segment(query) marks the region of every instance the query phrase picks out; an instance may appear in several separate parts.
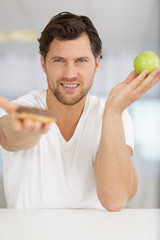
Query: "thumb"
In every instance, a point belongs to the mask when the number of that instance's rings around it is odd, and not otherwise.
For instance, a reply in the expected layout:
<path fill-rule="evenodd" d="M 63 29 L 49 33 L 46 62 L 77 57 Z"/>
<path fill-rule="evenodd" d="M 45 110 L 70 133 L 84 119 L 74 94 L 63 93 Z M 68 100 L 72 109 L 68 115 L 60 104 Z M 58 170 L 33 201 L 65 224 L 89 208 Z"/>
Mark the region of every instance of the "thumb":
<path fill-rule="evenodd" d="M 18 105 L 15 104 L 9 101 L 7 98 L 3 97 L 0 96 L 0 107 L 4 109 L 6 112 L 11 113 L 15 111 Z"/>

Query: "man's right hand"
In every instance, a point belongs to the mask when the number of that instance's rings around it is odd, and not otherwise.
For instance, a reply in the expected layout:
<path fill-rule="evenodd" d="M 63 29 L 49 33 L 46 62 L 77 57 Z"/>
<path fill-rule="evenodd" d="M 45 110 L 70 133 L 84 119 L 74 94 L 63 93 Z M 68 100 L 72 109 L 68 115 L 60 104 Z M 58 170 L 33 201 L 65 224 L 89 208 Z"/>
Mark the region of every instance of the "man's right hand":
<path fill-rule="evenodd" d="M 48 130 L 50 126 L 50 124 L 45 124 L 31 119 L 27 119 L 23 120 L 16 117 L 15 112 L 18 105 L 9 101 L 9 100 L 3 97 L 0 97 L 0 107 L 4 109 L 8 114 L 0 118 L 0 143 L 6 150 L 11 151 L 15 151 L 25 149 L 32 147 L 36 144 L 37 144 L 42 134 L 46 133 Z"/>

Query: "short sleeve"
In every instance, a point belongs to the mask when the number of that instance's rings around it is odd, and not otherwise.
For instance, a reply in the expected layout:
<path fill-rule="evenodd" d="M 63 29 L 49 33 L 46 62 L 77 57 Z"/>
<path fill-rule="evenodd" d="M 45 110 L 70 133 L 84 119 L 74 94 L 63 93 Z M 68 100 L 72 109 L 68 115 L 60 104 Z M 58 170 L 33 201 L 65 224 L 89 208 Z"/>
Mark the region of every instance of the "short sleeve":
<path fill-rule="evenodd" d="M 9 156 L 13 154 L 13 152 L 6 151 L 0 144 L 0 152 L 3 160 L 7 158 L 7 160 Z M 3 117 L 3 116 L 9 114 L 2 108 L 0 108 L 0 118 Z"/>
<path fill-rule="evenodd" d="M 126 145 L 129 145 L 134 151 L 134 131 L 132 119 L 130 115 L 127 110 L 125 110 L 122 115 L 122 118 L 124 127 L 125 137 Z"/>
<path fill-rule="evenodd" d="M 7 112 L 2 108 L 0 108 L 0 118 L 7 114 Z"/>

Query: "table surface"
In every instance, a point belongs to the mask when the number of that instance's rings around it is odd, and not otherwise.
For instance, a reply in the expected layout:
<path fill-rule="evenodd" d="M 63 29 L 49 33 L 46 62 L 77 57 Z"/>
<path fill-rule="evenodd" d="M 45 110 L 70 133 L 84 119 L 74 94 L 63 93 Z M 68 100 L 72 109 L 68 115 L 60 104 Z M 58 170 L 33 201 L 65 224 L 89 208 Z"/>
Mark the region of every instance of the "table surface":
<path fill-rule="evenodd" d="M 86 209 L 41 209 L 27 210 L 5 209 L 0 209 L 0 239 L 3 240 L 65 240 L 133 240 L 160 240 L 160 209 L 125 209 L 118 212 L 109 212 L 104 210 Z"/>

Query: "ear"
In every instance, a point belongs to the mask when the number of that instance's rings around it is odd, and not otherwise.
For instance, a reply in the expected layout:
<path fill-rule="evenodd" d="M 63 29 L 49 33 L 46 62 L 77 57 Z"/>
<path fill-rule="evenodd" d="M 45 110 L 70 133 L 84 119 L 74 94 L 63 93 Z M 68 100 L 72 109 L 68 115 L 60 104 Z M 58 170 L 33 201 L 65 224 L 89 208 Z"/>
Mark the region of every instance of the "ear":
<path fill-rule="evenodd" d="M 96 67 L 95 71 L 96 73 L 98 69 L 100 64 L 100 55 L 99 55 L 96 60 Z"/>
<path fill-rule="evenodd" d="M 46 73 L 46 67 L 44 57 L 41 55 L 40 61 L 41 59 L 41 66 L 44 73 Z"/>

